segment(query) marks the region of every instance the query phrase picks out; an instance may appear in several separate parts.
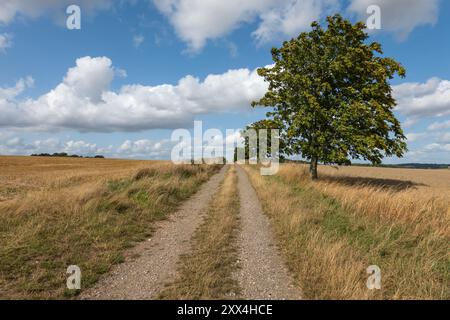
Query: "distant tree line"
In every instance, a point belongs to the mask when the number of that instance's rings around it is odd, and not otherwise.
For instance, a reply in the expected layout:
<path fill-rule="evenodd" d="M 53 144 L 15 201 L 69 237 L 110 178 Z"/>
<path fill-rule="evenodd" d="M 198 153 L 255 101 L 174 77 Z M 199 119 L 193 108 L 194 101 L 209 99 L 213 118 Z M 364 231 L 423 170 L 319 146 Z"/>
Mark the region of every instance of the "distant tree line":
<path fill-rule="evenodd" d="M 62 157 L 79 158 L 99 158 L 101 159 L 106 158 L 102 155 L 88 156 L 82 156 L 75 154 L 70 155 L 64 152 L 60 153 L 55 153 L 51 154 L 47 153 L 33 154 L 30 156 L 39 157 Z"/>

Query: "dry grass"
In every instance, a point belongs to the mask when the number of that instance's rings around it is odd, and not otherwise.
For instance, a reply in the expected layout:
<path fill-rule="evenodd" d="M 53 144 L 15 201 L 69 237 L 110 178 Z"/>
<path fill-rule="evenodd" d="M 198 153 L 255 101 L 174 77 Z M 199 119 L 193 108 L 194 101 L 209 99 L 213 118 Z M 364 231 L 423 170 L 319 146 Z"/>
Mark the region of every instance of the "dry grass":
<path fill-rule="evenodd" d="M 322 180 L 325 179 L 337 181 L 342 184 L 357 185 L 366 185 L 390 187 L 392 189 L 401 190 L 410 187 L 416 189 L 421 189 L 438 193 L 450 191 L 450 169 L 418 169 L 396 168 L 369 167 L 357 166 L 340 166 L 336 167 L 328 166 L 320 166 L 319 170 Z"/>
<path fill-rule="evenodd" d="M 192 251 L 183 257 L 179 269 L 179 277 L 163 291 L 161 298 L 168 299 L 229 299 L 236 296 L 239 291 L 237 282 L 233 277 L 233 273 L 236 268 L 237 254 L 237 246 L 235 238 L 238 225 L 239 202 L 236 182 L 237 178 L 235 168 L 231 167 L 219 191 L 210 204 L 203 223 L 196 231 L 192 240 Z"/>
<path fill-rule="evenodd" d="M 110 177 L 116 178 L 125 177 L 132 171 L 148 165 L 149 161 L 138 161 L 107 159 L 76 159 L 72 158 L 32 157 L 0 156 L 0 202 L 13 199 L 18 196 L 23 195 L 30 191 L 48 190 L 69 187 L 74 187 L 89 182 L 93 182 L 106 179 Z M 153 165 L 157 161 L 152 161 Z"/>
<path fill-rule="evenodd" d="M 55 298 L 72 295 L 73 291 L 65 291 L 66 267 L 75 263 L 81 268 L 83 289 L 91 286 L 101 274 L 107 272 L 112 264 L 122 262 L 124 250 L 151 235 L 152 222 L 163 219 L 214 173 L 218 171 L 218 166 L 197 165 L 175 166 L 168 162 L 138 161 L 95 159 L 70 159 L 11 157 L 0 157 L 0 180 L 15 188 L 0 204 L 0 298 Z"/>
<path fill-rule="evenodd" d="M 246 168 L 261 199 L 266 213 L 272 218 L 282 247 L 288 259 L 289 266 L 309 299 L 449 299 L 450 263 L 449 255 L 450 231 L 450 194 L 441 177 L 449 173 L 445 171 L 412 171 L 409 181 L 398 180 L 398 176 L 406 175 L 401 169 L 378 169 L 376 174 L 368 168 L 347 168 L 338 171 L 329 167 L 320 167 L 321 179 L 317 182 L 310 182 L 306 167 L 301 165 L 282 165 L 277 177 L 261 177 L 254 168 Z M 372 292 L 366 288 L 365 283 L 368 276 L 365 272 L 366 268 L 373 264 L 380 266 L 382 273 L 382 290 Z M 433 184 L 432 174 L 437 182 Z"/>

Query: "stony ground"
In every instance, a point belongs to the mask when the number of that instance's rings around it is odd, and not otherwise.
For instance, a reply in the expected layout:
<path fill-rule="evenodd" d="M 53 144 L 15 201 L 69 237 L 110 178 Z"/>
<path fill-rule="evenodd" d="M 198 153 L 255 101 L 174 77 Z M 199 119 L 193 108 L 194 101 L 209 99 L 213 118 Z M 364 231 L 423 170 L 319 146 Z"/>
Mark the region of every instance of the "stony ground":
<path fill-rule="evenodd" d="M 159 223 L 153 237 L 135 247 L 129 256 L 134 257 L 117 266 L 92 288 L 82 293 L 81 299 L 156 299 L 164 286 L 177 276 L 177 266 L 183 254 L 190 251 L 190 239 L 202 221 L 203 214 L 224 178 L 227 166 L 203 185 L 198 193 L 190 199 L 168 220 Z M 238 177 L 238 186 L 240 201 L 240 229 L 238 238 L 239 252 L 238 268 L 235 275 L 241 288 L 240 298 L 247 299 L 301 299 L 300 290 L 293 285 L 292 279 L 277 249 L 268 218 L 264 215 L 258 198 L 243 168 L 237 167 Z"/>

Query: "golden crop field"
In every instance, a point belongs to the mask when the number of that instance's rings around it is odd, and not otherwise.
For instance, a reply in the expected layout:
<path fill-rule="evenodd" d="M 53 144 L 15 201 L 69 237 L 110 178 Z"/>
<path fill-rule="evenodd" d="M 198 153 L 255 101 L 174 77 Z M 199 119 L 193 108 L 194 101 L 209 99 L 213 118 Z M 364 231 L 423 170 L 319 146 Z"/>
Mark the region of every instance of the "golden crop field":
<path fill-rule="evenodd" d="M 311 181 L 307 166 L 298 164 L 282 164 L 276 176 L 261 176 L 257 166 L 243 166 L 257 195 L 250 207 L 257 207 L 260 201 L 264 213 L 269 217 L 281 255 L 296 285 L 306 299 L 450 299 L 450 170 L 433 170 L 319 166 L 319 181 Z M 66 289 L 66 267 L 76 263 L 83 271 L 83 290 L 91 288 L 117 264 L 133 253 L 131 249 L 154 234 L 155 222 L 165 219 L 217 172 L 221 165 L 174 165 L 169 162 L 102 159 L 19 157 L 0 157 L 0 298 L 72 298 L 80 292 Z M 210 203 L 203 199 L 206 215 L 192 237 L 191 251 L 184 251 L 178 264 L 179 274 L 168 283 L 160 297 L 228 297 L 230 292 L 240 293 L 242 284 L 235 281 L 239 247 L 247 245 L 240 242 L 242 203 L 243 182 L 231 167 L 220 186 L 208 189 L 208 194 L 214 195 Z M 379 266 L 382 273 L 382 290 L 368 290 L 366 268 L 371 265 Z M 176 229 L 180 234 L 185 224 Z"/>
<path fill-rule="evenodd" d="M 65 290 L 66 267 L 75 263 L 84 269 L 83 282 L 85 287 L 89 287 L 114 264 L 122 261 L 124 250 L 151 235 L 153 222 L 164 218 L 177 207 L 179 203 L 194 193 L 202 183 L 218 170 L 217 166 L 198 165 L 194 166 L 175 166 L 169 162 L 97 159 L 21 157 L 0 157 L 0 298 L 46 298 L 67 296 L 73 294 Z"/>
<path fill-rule="evenodd" d="M 144 161 L 98 159 L 67 158 L 45 157 L 30 157 L 2 156 L 0 159 L 0 202 L 13 199 L 30 191 L 34 191 L 65 188 L 72 188 L 78 186 L 82 186 L 103 179 L 116 178 L 127 175 L 132 171 L 144 166 L 150 162 Z"/>
<path fill-rule="evenodd" d="M 406 189 L 409 187 L 416 190 L 419 189 L 425 191 L 433 191 L 445 193 L 450 195 L 450 169 L 419 169 L 397 168 L 370 167 L 350 166 L 330 167 L 332 166 L 321 166 L 320 169 L 322 174 L 326 179 L 344 182 L 348 184 L 379 186 L 387 188 L 399 189 Z"/>
<path fill-rule="evenodd" d="M 307 296 L 314 299 L 450 299 L 450 170 L 426 170 L 359 167 L 339 167 L 319 166 L 319 181 L 310 181 L 307 166 L 297 164 L 284 164 L 276 177 L 261 177 L 255 168 L 246 167 L 266 212 L 272 219 L 280 242 L 290 267 Z M 378 265 L 382 271 L 383 287 L 378 291 L 368 291 L 365 285 L 366 269 L 369 265 Z"/>

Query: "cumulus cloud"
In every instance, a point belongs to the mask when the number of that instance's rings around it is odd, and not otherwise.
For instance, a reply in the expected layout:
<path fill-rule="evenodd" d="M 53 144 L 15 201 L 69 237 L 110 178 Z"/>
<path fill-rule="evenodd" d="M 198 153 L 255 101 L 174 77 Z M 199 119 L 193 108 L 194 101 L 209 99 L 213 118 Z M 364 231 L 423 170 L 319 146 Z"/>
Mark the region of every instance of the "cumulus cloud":
<path fill-rule="evenodd" d="M 341 11 L 341 7 L 349 2 L 341 0 L 239 0 L 152 0 L 157 10 L 166 16 L 179 38 L 187 43 L 190 50 L 194 52 L 200 51 L 208 40 L 220 38 L 226 35 L 245 24 L 257 22 L 257 27 L 252 34 L 259 43 L 293 36 L 309 27 L 310 23 L 314 20 L 322 19 L 326 15 Z M 382 9 L 382 26 L 384 30 L 395 32 L 400 38 L 405 38 L 415 28 L 422 25 L 434 25 L 438 18 L 439 0 L 351 0 L 348 11 L 357 14 L 364 21 L 367 17 L 366 9 L 369 5 L 378 4 Z M 76 4 L 81 6 L 83 14 L 111 8 L 115 3 L 111 0 L 2 0 L 0 4 L 0 23 L 7 24 L 22 16 L 34 18 L 47 14 L 58 15 L 62 21 L 65 16 L 65 9 L 68 5 Z M 141 38 L 134 38 L 135 45 L 139 46 Z"/>
<path fill-rule="evenodd" d="M 418 123 L 420 119 L 419 119 L 415 117 L 409 117 L 405 119 L 402 124 L 403 124 L 403 127 L 408 128 L 413 126 L 417 123 Z"/>
<path fill-rule="evenodd" d="M 94 143 L 89 143 L 81 140 L 79 141 L 75 141 L 71 140 L 66 142 L 63 146 L 63 151 L 68 153 L 91 154 L 96 153 L 98 149 L 96 144 Z"/>
<path fill-rule="evenodd" d="M 416 142 L 426 137 L 428 135 L 425 133 L 409 133 L 405 135 L 407 136 L 406 137 L 408 142 Z"/>
<path fill-rule="evenodd" d="M 249 1 L 233 0 L 224 1 L 220 0 L 212 0 L 208 1 L 200 0 L 153 0 L 154 4 L 160 12 L 167 16 L 175 31 L 182 40 L 188 43 L 190 49 L 194 51 L 200 50 L 205 44 L 208 39 L 215 39 L 223 36 L 235 29 L 243 22 L 249 22 L 253 20 L 264 10 L 270 8 L 274 0 L 247 0 Z"/>
<path fill-rule="evenodd" d="M 100 132 L 123 131 L 137 131 L 147 129 L 189 127 L 195 115 L 237 110 L 248 109 L 251 101 L 260 98 L 266 91 L 267 85 L 255 70 L 242 69 L 230 70 L 222 74 L 209 75 L 203 80 L 189 75 L 180 79 L 176 85 L 166 84 L 151 86 L 136 84 L 123 86 L 117 93 L 109 89 L 115 73 L 110 59 L 106 57 L 85 57 L 77 59 L 75 67 L 69 69 L 62 82 L 49 92 L 35 99 L 17 100 L 17 95 L 22 92 L 31 79 L 20 80 L 15 87 L 0 89 L 0 127 L 21 127 L 51 129 L 75 129 L 81 131 Z"/>
<path fill-rule="evenodd" d="M 71 140 L 63 142 L 56 138 L 48 138 L 50 139 L 32 141 L 32 143 L 24 145 L 26 150 L 35 153 L 44 153 L 65 152 L 69 154 L 88 155 L 92 155 L 98 153 L 98 148 L 96 144 L 87 142 L 83 140 Z"/>
<path fill-rule="evenodd" d="M 84 140 L 71 140 L 63 142 L 56 138 L 51 138 L 40 140 L 36 140 L 28 143 L 21 137 L 14 136 L 12 133 L 4 133 L 0 133 L 0 154 L 9 154 L 28 155 L 34 153 L 44 153 L 65 152 L 70 154 L 91 155 L 98 153 L 99 149 L 96 144 L 83 141 Z"/>
<path fill-rule="evenodd" d="M 167 139 L 156 141 L 146 139 L 136 140 L 127 140 L 117 146 L 110 145 L 105 147 L 99 146 L 95 143 L 82 140 L 70 140 L 62 141 L 57 138 L 52 138 L 36 140 L 29 142 L 25 142 L 23 138 L 16 136 L 12 133 L 6 132 L 0 132 L 0 154 L 5 155 L 29 155 L 31 154 L 65 152 L 69 154 L 75 154 L 85 156 L 91 156 L 99 154 L 109 157 L 118 158 L 138 158 L 161 159 L 169 159 L 171 149 L 174 143 Z"/>
<path fill-rule="evenodd" d="M 2 0 L 0 3 L 0 23 L 8 24 L 14 21 L 19 16 L 35 18 L 48 13 L 59 13 L 59 15 L 65 15 L 65 9 L 70 5 L 75 4 L 80 6 L 85 13 L 92 13 L 95 11 L 110 8 L 112 4 L 112 0 L 32 0 L 34 1 L 26 0 Z"/>
<path fill-rule="evenodd" d="M 439 137 L 439 142 L 442 144 L 450 144 L 450 132 L 444 132 L 446 133 L 442 133 Z"/>
<path fill-rule="evenodd" d="M 409 143 L 417 142 L 417 146 L 410 146 L 410 151 L 405 155 L 406 161 L 419 162 L 430 162 L 449 163 L 448 159 L 450 159 L 450 132 L 440 131 L 442 132 L 432 131 L 426 131 L 428 132 L 412 133 L 405 134 Z"/>
<path fill-rule="evenodd" d="M 429 145 L 425 146 L 424 150 L 428 152 L 450 152 L 450 143 L 446 144 L 434 143 L 430 144 L 427 144 Z"/>
<path fill-rule="evenodd" d="M 428 130 L 439 130 L 446 129 L 450 128 L 450 120 L 446 120 L 448 121 L 439 122 L 435 122 L 431 124 L 428 128 Z"/>
<path fill-rule="evenodd" d="M 414 118 L 426 116 L 443 116 L 450 115 L 450 81 L 437 78 L 432 78 L 424 83 L 405 83 L 400 85 L 394 86 L 394 95 L 397 101 L 398 105 L 396 109 L 401 113 L 409 117 Z"/>
<path fill-rule="evenodd" d="M 175 31 L 182 40 L 188 43 L 189 49 L 195 52 L 203 48 L 207 40 L 223 37 L 243 24 L 259 20 L 259 25 L 253 36 L 260 42 L 270 41 L 279 36 L 292 36 L 307 28 L 313 20 L 320 18 L 332 8 L 337 8 L 338 0 L 248 0 L 244 1 L 238 0 L 230 0 L 226 1 L 218 0 L 152 0 L 160 12 L 167 16 Z"/>
<path fill-rule="evenodd" d="M 293 1 L 286 1 L 285 6 L 277 6 L 267 11 L 263 12 L 260 16 L 261 22 L 258 27 L 253 33 L 253 36 L 261 43 L 268 42 L 278 37 L 292 37 L 297 36 L 299 32 L 308 29 L 313 21 L 321 19 L 325 15 L 330 14 L 337 11 L 339 7 L 339 1 L 335 0 L 297 0 Z"/>
<path fill-rule="evenodd" d="M 181 142 L 168 139 L 155 140 L 149 139 L 126 140 L 117 145 L 99 146 L 95 143 L 83 140 L 77 140 L 69 139 L 65 141 L 55 137 L 27 142 L 21 137 L 16 136 L 11 132 L 0 132 L 0 154 L 7 155 L 25 155 L 45 153 L 65 152 L 69 154 L 76 154 L 84 156 L 91 156 L 99 154 L 112 158 L 131 158 L 154 159 L 170 159 L 172 149 Z M 206 157 L 211 154 L 212 150 L 217 151 L 215 156 L 218 157 L 224 155 L 232 159 L 235 145 L 242 146 L 242 140 L 240 137 L 240 130 L 232 130 L 215 135 L 211 136 L 208 132 L 210 130 L 205 130 L 203 139 L 196 142 L 203 146 L 203 155 Z M 195 154 L 193 147 L 194 140 L 183 140 L 183 146 L 187 151 L 187 155 L 191 153 L 201 158 L 201 153 Z"/>
<path fill-rule="evenodd" d="M 0 86 L 0 103 L 3 99 L 4 101 L 11 100 L 20 95 L 25 89 L 33 86 L 34 84 L 34 80 L 31 76 L 27 76 L 27 77 L 21 79 L 16 82 L 15 86 L 11 87 L 1 88 Z"/>
<path fill-rule="evenodd" d="M 93 58 L 89 57 L 78 58 L 76 62 L 76 66 L 69 69 L 63 81 L 64 85 L 72 90 L 75 96 L 85 98 L 96 103 L 101 101 L 102 93 L 108 90 L 111 83 L 114 77 L 114 71 L 112 67 L 112 61 L 106 57 L 97 57 Z"/>
<path fill-rule="evenodd" d="M 381 9 L 382 30 L 389 31 L 396 33 L 399 39 L 405 39 L 416 27 L 424 25 L 433 25 L 438 21 L 439 5 L 439 0 L 356 0 L 352 0 L 348 10 L 357 13 L 364 22 L 367 17 L 366 9 L 371 5 L 378 5 Z"/>
<path fill-rule="evenodd" d="M 440 131 L 442 132 L 438 132 L 426 131 L 428 132 L 414 133 L 410 133 L 406 134 L 406 136 L 408 140 L 408 142 L 413 142 L 424 141 L 426 138 L 428 142 L 432 141 L 441 144 L 449 144 L 450 142 L 450 132 Z"/>
<path fill-rule="evenodd" d="M 312 21 L 321 19 L 327 15 L 339 12 L 347 2 L 340 0 L 230 0 L 226 1 L 218 0 L 152 0 L 157 9 L 166 16 L 180 38 L 188 44 L 189 49 L 195 52 L 201 50 L 207 41 L 225 36 L 242 25 L 248 23 L 257 22 L 257 27 L 252 34 L 258 42 L 267 42 L 272 40 L 294 36 L 308 28 Z M 405 39 L 413 29 L 422 25 L 434 25 L 438 20 L 439 0 L 351 0 L 347 12 L 358 15 L 364 22 L 367 18 L 367 8 L 371 5 L 379 5 L 382 10 L 382 28 L 387 31 L 394 32 L 401 39 Z"/>
<path fill-rule="evenodd" d="M 160 141 L 155 141 L 147 139 L 134 140 L 136 141 L 128 140 L 124 141 L 117 149 L 116 152 L 122 156 L 135 158 L 138 157 L 163 158 L 168 158 L 170 154 L 171 148 L 173 147 L 174 143 L 169 140 L 165 139 Z"/>

